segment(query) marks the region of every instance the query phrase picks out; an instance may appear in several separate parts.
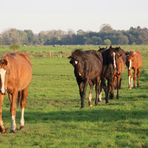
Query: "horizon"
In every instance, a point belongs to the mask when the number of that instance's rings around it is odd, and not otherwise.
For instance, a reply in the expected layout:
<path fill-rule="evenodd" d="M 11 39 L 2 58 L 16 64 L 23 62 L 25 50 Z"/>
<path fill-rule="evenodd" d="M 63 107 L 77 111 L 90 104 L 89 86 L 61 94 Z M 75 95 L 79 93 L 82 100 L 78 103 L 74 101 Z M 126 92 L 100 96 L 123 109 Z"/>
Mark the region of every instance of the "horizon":
<path fill-rule="evenodd" d="M 1 32 L 0 33 L 0 34 L 4 34 L 3 33 L 12 29 L 15 29 L 21 31 L 30 30 L 35 34 L 39 34 L 41 32 L 55 31 L 59 31 L 59 30 L 63 31 L 67 33 L 69 31 L 73 31 L 75 33 L 80 30 L 84 31 L 85 32 L 100 32 L 100 30 L 98 31 L 88 30 L 84 30 L 80 28 L 81 29 L 75 30 L 71 29 L 67 30 L 57 29 L 46 30 L 42 30 L 39 32 L 35 32 L 32 30 L 28 28 L 28 29 L 23 28 L 25 29 L 23 29 L 13 28 L 9 28 Z M 143 29 L 143 28 L 147 28 L 148 30 L 148 27 L 134 26 L 135 27 L 131 26 L 127 29 L 126 30 L 124 29 L 118 29 L 114 28 L 111 26 L 113 30 L 118 31 L 128 31 L 131 27 L 135 28 L 139 27 Z M 109 24 L 104 24 L 107 25 L 111 25 Z M 104 25 L 103 23 L 101 26 Z"/>
<path fill-rule="evenodd" d="M 56 30 L 60 30 L 67 31 L 72 30 L 75 32 L 81 29 L 84 31 L 90 31 L 99 32 L 102 25 L 105 24 L 109 24 L 113 29 L 118 30 L 127 30 L 131 27 L 135 27 L 139 26 L 142 28 L 148 28 L 148 20 L 146 14 L 148 14 L 148 8 L 147 10 L 148 0 L 127 0 L 123 1 L 115 0 L 103 0 L 105 1 L 97 0 L 61 0 L 63 1 L 55 0 L 37 0 L 39 1 L 31 0 L 22 1 L 16 0 L 11 1 L 5 0 L 0 0 L 1 4 L 0 15 L 1 22 L 0 29 L 0 33 L 13 28 L 20 30 L 32 30 L 34 34 L 43 31 Z"/>

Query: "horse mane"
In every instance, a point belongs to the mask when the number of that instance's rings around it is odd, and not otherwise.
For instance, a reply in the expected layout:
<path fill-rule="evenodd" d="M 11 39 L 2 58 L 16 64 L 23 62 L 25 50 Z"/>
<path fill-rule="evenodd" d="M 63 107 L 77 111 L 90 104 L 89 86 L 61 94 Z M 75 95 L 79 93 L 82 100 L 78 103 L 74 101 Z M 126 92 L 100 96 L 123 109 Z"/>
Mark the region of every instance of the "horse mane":
<path fill-rule="evenodd" d="M 27 60 L 30 65 L 32 65 L 31 62 L 31 60 L 29 54 L 28 54 L 24 52 L 23 53 L 19 53 L 19 55 L 23 57 Z"/>
<path fill-rule="evenodd" d="M 81 50 L 83 49 L 76 49 L 72 52 L 71 57 L 75 57 L 80 56 L 82 55 L 84 51 Z"/>

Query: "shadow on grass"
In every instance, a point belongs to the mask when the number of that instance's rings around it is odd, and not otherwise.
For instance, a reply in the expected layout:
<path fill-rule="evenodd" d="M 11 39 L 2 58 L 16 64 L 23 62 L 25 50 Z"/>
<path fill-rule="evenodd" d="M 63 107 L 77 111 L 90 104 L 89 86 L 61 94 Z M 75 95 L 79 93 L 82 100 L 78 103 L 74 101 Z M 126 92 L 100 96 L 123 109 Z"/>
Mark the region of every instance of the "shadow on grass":
<path fill-rule="evenodd" d="M 143 119 L 148 120 L 148 111 L 144 110 L 140 111 L 124 111 L 118 110 L 104 109 L 98 110 L 88 110 L 70 111 L 57 111 L 45 113 L 43 112 L 27 112 L 25 113 L 25 117 L 26 121 L 31 122 L 29 123 L 40 122 L 44 122 L 42 123 L 53 121 L 57 122 L 58 121 L 68 122 L 70 121 L 83 122 L 81 121 L 95 122 L 99 121 L 106 122 L 116 121 L 129 120 L 138 120 Z"/>

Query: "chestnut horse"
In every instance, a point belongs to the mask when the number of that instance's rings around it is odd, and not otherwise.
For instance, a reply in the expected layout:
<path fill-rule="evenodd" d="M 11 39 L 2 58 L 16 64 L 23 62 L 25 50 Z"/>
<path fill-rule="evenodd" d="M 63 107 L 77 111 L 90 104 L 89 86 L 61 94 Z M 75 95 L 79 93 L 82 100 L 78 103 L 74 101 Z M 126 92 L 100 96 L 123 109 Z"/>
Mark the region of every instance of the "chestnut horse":
<path fill-rule="evenodd" d="M 140 83 L 139 85 L 140 73 L 140 69 L 142 65 L 142 57 L 140 52 L 138 51 L 129 51 L 131 52 L 127 53 L 127 58 L 128 74 L 129 82 L 128 86 L 130 90 L 133 86 L 135 89 L 136 85 L 136 78 L 137 80 L 137 87 L 139 87 Z M 132 70 L 133 68 L 133 72 L 132 74 Z M 134 83 L 133 85 L 133 81 L 134 79 Z"/>
<path fill-rule="evenodd" d="M 11 131 L 14 132 L 16 131 L 16 120 L 15 122 L 16 114 L 16 107 L 17 99 L 18 97 L 20 101 L 21 111 L 20 128 L 24 127 L 24 110 L 26 105 L 26 101 L 28 94 L 28 88 L 30 83 L 32 79 L 32 65 L 29 56 L 27 55 L 29 54 L 16 52 L 17 53 L 8 53 L 5 55 L 3 57 L 0 61 L 0 132 L 4 133 L 6 131 L 4 125 L 3 126 L 2 113 L 2 107 L 4 96 L 7 90 L 9 100 L 10 102 L 10 109 L 12 122 L 11 123 Z"/>

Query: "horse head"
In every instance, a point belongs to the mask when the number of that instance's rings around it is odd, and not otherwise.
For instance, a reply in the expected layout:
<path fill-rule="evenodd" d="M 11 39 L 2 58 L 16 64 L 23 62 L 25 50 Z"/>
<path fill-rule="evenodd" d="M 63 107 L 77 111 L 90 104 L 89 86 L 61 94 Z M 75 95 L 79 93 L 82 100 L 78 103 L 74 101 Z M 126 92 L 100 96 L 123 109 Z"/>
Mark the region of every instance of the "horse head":
<path fill-rule="evenodd" d="M 0 62 L 0 92 L 3 94 L 5 94 L 7 88 L 6 87 L 6 74 L 8 70 L 8 61 L 5 59 L 1 59 Z"/>

